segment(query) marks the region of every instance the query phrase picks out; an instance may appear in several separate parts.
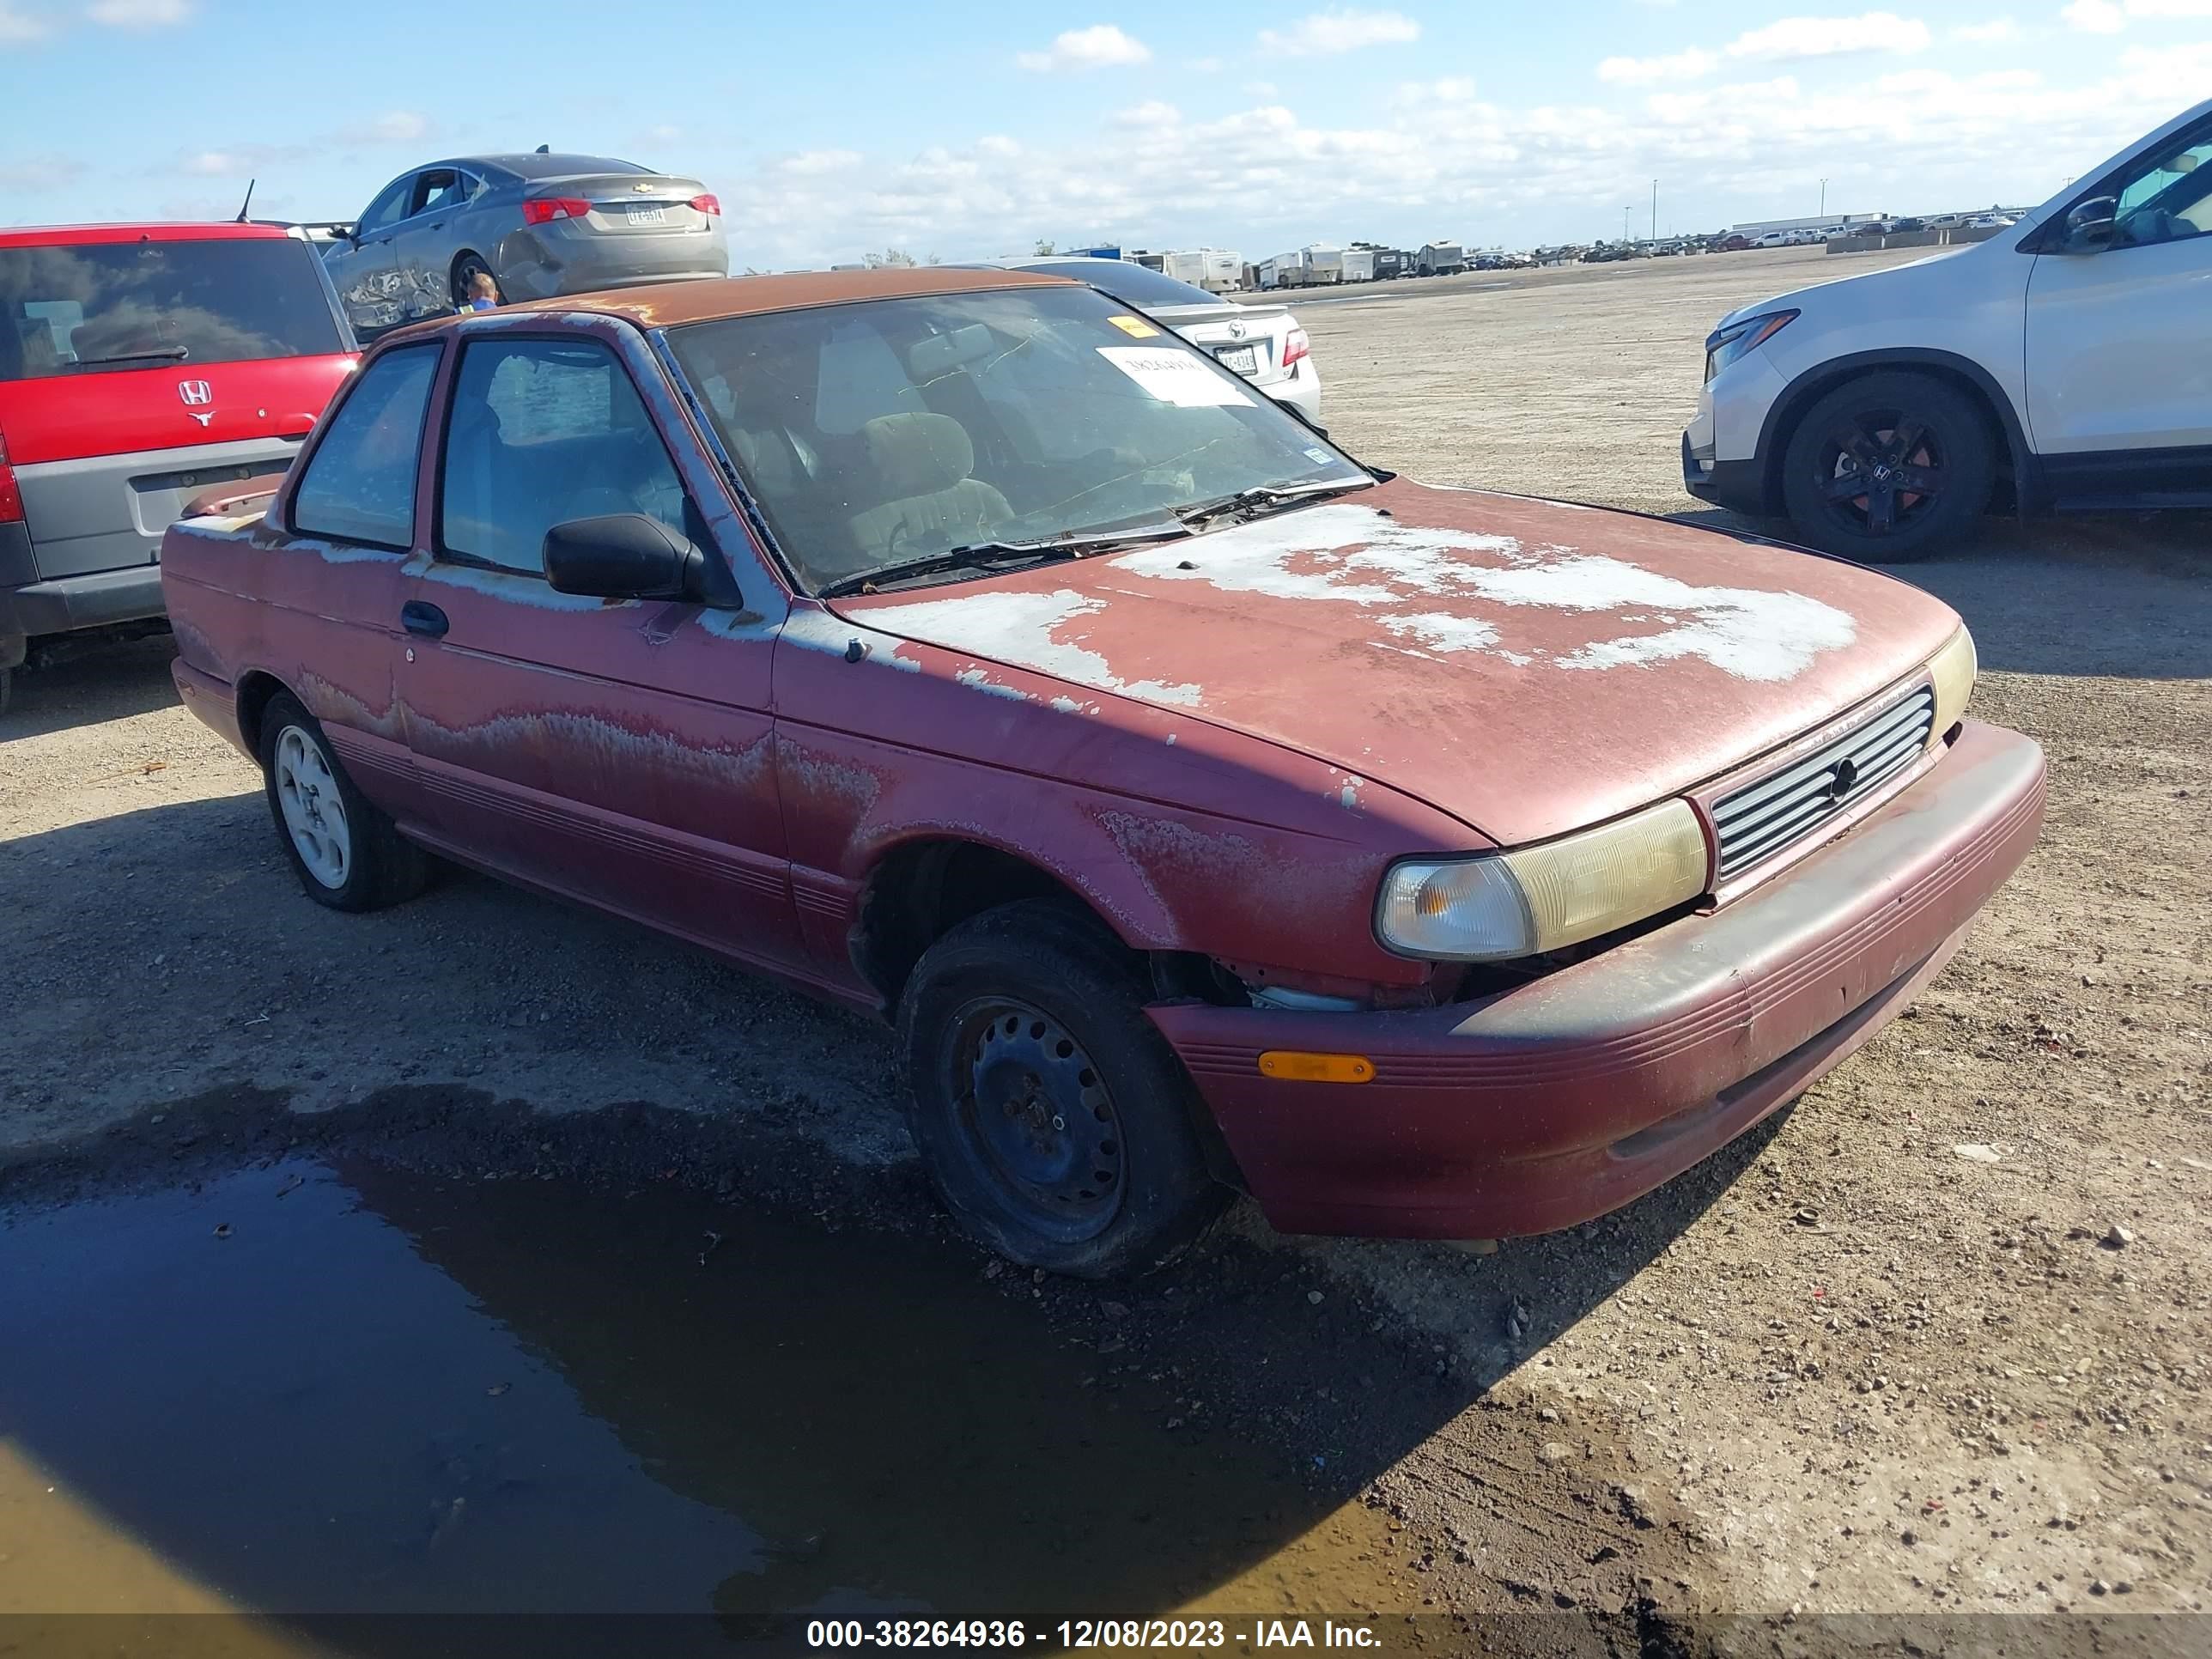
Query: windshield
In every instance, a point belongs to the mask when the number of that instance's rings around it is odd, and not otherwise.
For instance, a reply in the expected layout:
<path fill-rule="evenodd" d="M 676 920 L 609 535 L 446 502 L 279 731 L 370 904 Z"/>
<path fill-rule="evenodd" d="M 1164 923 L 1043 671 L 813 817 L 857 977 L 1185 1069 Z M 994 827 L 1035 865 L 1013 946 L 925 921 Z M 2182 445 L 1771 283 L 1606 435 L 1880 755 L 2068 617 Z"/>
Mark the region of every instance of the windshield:
<path fill-rule="evenodd" d="M 1369 483 L 1370 475 L 1206 356 L 1090 289 L 1050 287 L 882 301 L 725 319 L 672 330 L 668 341 L 799 577 L 815 590 L 881 567 L 988 542 L 1028 541 L 1158 522 L 1178 507 L 1266 486 Z"/>
<path fill-rule="evenodd" d="M 290 238 L 34 246 L 0 250 L 0 381 L 165 364 L 201 364 L 332 354 L 346 349 L 307 244 Z"/>

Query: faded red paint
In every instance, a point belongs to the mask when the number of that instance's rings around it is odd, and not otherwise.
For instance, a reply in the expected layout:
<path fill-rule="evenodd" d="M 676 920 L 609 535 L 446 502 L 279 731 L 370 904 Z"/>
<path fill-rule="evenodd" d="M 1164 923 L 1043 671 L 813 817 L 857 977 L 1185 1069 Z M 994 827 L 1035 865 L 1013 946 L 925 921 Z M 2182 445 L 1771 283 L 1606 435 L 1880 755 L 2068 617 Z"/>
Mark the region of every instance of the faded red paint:
<path fill-rule="evenodd" d="M 1357 1231 L 1487 1234 L 1565 1224 L 1628 1199 L 1711 1150 L 1838 1060 L 1908 996 L 2027 848 L 2040 811 L 2042 758 L 2026 739 L 1972 724 L 1849 831 L 1796 851 L 1756 889 L 1486 1000 L 1425 1006 L 1459 978 L 1383 951 L 1371 923 L 1378 884 L 1394 859 L 1544 838 L 1681 793 L 1698 799 L 1753 761 L 1908 683 L 1957 619 L 1928 595 L 1863 570 L 1654 520 L 1401 482 L 1159 549 L 827 606 L 792 589 L 758 540 L 641 330 L 744 309 L 998 284 L 1001 273 L 909 273 L 708 284 L 503 311 L 397 335 L 395 341 L 555 330 L 605 340 L 626 363 L 743 595 L 744 611 L 567 599 L 533 579 L 460 568 L 433 556 L 434 465 L 422 465 L 412 550 L 377 554 L 289 532 L 289 493 L 314 450 L 260 516 L 182 523 L 165 543 L 164 573 L 188 702 L 236 739 L 241 708 L 282 684 L 321 720 L 358 785 L 419 840 L 460 860 L 632 917 L 850 1004 L 880 1006 L 854 949 L 864 895 L 887 858 L 921 840 L 994 847 L 1055 876 L 1134 949 L 1210 957 L 1249 982 L 1358 997 L 1377 1012 L 1306 1014 L 1182 1003 L 1153 1010 L 1278 1224 Z M 1285 1045 L 1370 1054 L 1376 1080 L 1353 1089 L 1263 1079 L 1256 1055 Z M 442 640 L 400 631 L 408 601 L 435 603 L 451 622 Z M 446 350 L 425 432 L 435 447 L 457 353 Z"/>

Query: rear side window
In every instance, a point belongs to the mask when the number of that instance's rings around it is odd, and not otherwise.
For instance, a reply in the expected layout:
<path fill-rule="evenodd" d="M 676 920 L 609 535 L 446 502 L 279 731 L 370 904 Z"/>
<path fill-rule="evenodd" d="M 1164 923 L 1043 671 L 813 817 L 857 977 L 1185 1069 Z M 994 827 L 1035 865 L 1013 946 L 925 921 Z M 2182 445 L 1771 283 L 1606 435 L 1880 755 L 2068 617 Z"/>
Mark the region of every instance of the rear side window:
<path fill-rule="evenodd" d="M 543 570 L 543 541 L 548 528 L 572 520 L 622 514 L 647 514 L 682 533 L 686 528 L 685 497 L 679 477 L 627 372 L 611 352 L 594 342 L 479 340 L 465 347 L 448 416 L 441 486 L 440 551 L 470 562 L 535 575 Z"/>
<path fill-rule="evenodd" d="M 289 238 L 0 248 L 0 382 L 123 370 L 329 355 L 346 350 L 308 245 Z"/>
<path fill-rule="evenodd" d="M 332 415 L 295 494 L 291 514 L 295 532 L 404 550 L 412 545 L 417 465 L 425 411 L 441 347 L 432 344 L 397 349 L 373 361 Z"/>

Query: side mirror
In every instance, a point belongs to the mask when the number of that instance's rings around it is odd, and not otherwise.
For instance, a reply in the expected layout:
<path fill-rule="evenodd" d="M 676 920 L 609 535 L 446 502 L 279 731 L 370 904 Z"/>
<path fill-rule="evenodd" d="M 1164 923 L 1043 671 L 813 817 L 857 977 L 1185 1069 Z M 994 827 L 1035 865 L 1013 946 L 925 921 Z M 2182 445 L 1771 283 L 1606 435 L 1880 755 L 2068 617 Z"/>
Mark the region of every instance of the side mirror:
<path fill-rule="evenodd" d="M 2107 195 L 2087 199 L 2075 206 L 2066 216 L 2065 232 L 2061 246 L 2063 252 L 2093 252 L 2110 246 L 2117 235 L 2117 198 Z"/>
<path fill-rule="evenodd" d="M 653 599 L 723 604 L 734 603 L 726 571 L 718 582 L 715 561 L 688 538 L 647 514 L 625 514 L 570 520 L 549 528 L 543 543 L 543 562 L 549 583 L 556 592 L 616 599 Z"/>

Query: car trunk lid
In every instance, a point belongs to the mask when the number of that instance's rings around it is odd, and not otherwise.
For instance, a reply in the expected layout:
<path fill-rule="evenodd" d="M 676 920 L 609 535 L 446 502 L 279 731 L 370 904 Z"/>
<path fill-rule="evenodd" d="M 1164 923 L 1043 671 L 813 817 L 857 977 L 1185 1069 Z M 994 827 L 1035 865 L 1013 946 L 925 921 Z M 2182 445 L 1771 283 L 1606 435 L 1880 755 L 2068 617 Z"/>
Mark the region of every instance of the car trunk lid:
<path fill-rule="evenodd" d="M 1284 372 L 1284 342 L 1294 324 L 1288 309 L 1279 306 L 1248 306 L 1225 302 L 1213 307 L 1190 306 L 1158 309 L 1150 313 L 1194 345 L 1210 353 L 1239 373 L 1261 384 L 1280 379 Z"/>
<path fill-rule="evenodd" d="M 709 214 L 692 204 L 708 195 L 703 184 L 696 179 L 671 175 L 623 173 L 580 173 L 533 180 L 526 199 L 582 200 L 591 206 L 581 222 L 594 231 L 614 234 L 702 229 L 713 222 Z"/>

